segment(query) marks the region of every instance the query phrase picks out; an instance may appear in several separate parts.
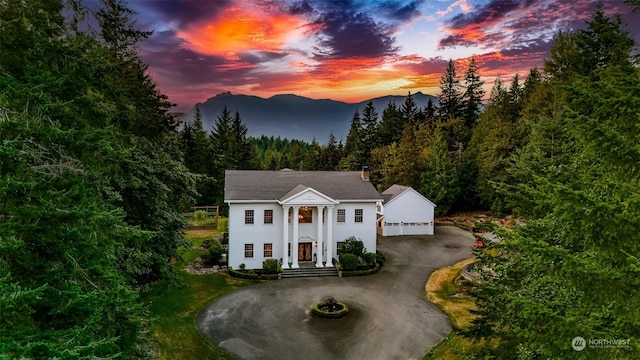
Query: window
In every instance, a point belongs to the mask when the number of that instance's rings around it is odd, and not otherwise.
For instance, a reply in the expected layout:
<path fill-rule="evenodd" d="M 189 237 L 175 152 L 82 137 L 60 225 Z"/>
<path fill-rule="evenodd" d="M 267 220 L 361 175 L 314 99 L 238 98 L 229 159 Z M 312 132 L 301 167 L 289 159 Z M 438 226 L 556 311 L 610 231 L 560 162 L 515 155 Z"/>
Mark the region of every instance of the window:
<path fill-rule="evenodd" d="M 254 224 L 254 210 L 245 210 L 245 224 Z"/>
<path fill-rule="evenodd" d="M 264 210 L 264 224 L 273 224 L 273 210 Z"/>
<path fill-rule="evenodd" d="M 343 223 L 345 222 L 346 214 L 346 210 L 344 209 L 337 209 L 337 222 L 339 223 Z"/>
<path fill-rule="evenodd" d="M 253 258 L 253 244 L 245 244 L 245 258 Z"/>
<path fill-rule="evenodd" d="M 272 243 L 268 243 L 264 244 L 264 257 L 265 257 L 269 258 L 273 256 L 272 249 Z"/>
<path fill-rule="evenodd" d="M 345 242 L 337 242 L 337 255 L 341 255 L 342 253 Z"/>
<path fill-rule="evenodd" d="M 354 217 L 354 221 L 357 223 L 362 223 L 363 221 L 363 209 L 355 209 Z"/>
<path fill-rule="evenodd" d="M 312 209 L 308 207 L 300 207 L 298 217 L 299 223 L 312 223 Z"/>

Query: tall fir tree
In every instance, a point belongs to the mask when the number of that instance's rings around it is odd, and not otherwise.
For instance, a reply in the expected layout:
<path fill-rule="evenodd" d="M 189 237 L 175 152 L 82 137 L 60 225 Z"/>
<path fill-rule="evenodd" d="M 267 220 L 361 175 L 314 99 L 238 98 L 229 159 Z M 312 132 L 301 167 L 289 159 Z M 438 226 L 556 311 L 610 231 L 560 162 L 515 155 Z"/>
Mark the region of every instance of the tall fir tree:
<path fill-rule="evenodd" d="M 339 168 L 342 170 L 359 170 L 363 166 L 364 152 L 362 141 L 362 133 L 363 131 L 361 119 L 358 110 L 356 110 L 353 115 L 349 131 L 346 140 L 343 152 L 343 156 L 339 164 Z"/>
<path fill-rule="evenodd" d="M 438 95 L 439 103 L 439 115 L 441 119 L 445 121 L 451 118 L 461 118 L 463 113 L 463 101 L 460 80 L 456 72 L 454 61 L 450 59 L 446 70 L 444 74 L 442 74 L 440 81 L 440 94 Z"/>
<path fill-rule="evenodd" d="M 484 81 L 481 80 L 479 75 L 477 65 L 474 57 L 473 56 L 465 73 L 464 85 L 465 89 L 462 95 L 462 101 L 464 109 L 462 118 L 465 126 L 470 129 L 474 129 L 481 111 L 483 97 L 485 93 L 483 89 Z"/>

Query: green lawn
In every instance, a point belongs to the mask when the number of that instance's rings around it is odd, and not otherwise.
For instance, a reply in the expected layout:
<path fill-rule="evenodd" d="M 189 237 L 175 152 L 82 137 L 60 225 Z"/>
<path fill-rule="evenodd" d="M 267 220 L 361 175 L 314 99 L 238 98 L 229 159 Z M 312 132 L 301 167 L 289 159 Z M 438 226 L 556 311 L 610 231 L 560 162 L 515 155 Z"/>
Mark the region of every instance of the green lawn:
<path fill-rule="evenodd" d="M 474 259 L 467 259 L 454 265 L 442 268 L 434 271 L 427 281 L 426 289 L 426 294 L 428 299 L 437 306 L 448 316 L 452 324 L 453 329 L 451 333 L 437 345 L 429 350 L 427 355 L 423 359 L 432 359 L 445 360 L 454 359 L 473 358 L 473 352 L 479 347 L 469 339 L 462 337 L 459 333 L 460 329 L 464 329 L 468 328 L 475 317 L 469 310 L 475 309 L 475 301 L 469 297 L 456 297 L 450 296 L 456 293 L 457 287 L 455 280 L 460 274 L 462 268 L 466 265 L 476 260 Z"/>
<path fill-rule="evenodd" d="M 182 270 L 183 264 L 181 260 L 175 264 L 178 269 L 178 273 L 185 286 L 180 288 L 170 285 L 166 280 L 152 286 L 151 290 L 143 295 L 143 300 L 150 304 L 150 315 L 153 320 L 151 328 L 151 334 L 156 346 L 156 358 L 163 359 L 236 359 L 236 357 L 221 349 L 211 346 L 198 332 L 195 326 L 195 316 L 198 311 L 215 299 L 227 293 L 243 287 L 257 283 L 257 281 L 236 279 L 223 274 L 201 275 L 191 275 Z M 198 245 L 205 239 L 210 238 L 215 234 L 210 229 L 207 234 L 200 230 L 195 232 L 188 232 L 187 237 Z M 182 256 L 185 261 L 191 261 L 203 251 L 193 249 L 185 252 Z"/>

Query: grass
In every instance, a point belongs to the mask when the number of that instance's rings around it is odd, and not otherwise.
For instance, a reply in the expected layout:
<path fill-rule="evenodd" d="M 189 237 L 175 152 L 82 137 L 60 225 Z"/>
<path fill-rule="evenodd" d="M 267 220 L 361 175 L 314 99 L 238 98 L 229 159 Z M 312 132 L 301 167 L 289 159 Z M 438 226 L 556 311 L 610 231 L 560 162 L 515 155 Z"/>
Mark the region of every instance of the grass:
<path fill-rule="evenodd" d="M 150 314 L 153 320 L 151 328 L 151 335 L 155 345 L 156 359 L 236 359 L 236 357 L 221 349 L 210 345 L 198 332 L 195 325 L 195 315 L 206 305 L 215 299 L 227 293 L 243 287 L 257 283 L 257 281 L 236 279 L 219 273 L 208 275 L 193 275 L 181 270 L 185 264 L 181 261 L 176 264 L 178 274 L 184 283 L 184 287 L 173 286 L 165 281 L 153 285 L 150 291 L 144 294 L 143 298 L 150 306 Z M 215 230 L 199 230 L 187 232 L 187 236 L 197 246 L 204 240 L 215 236 Z M 195 249 L 191 249 L 182 254 L 183 261 L 190 261 L 197 257 Z"/>
<path fill-rule="evenodd" d="M 430 349 L 424 359 L 459 359 L 467 356 L 470 358 L 474 350 L 480 345 L 474 343 L 470 340 L 459 335 L 459 331 L 468 327 L 476 316 L 468 311 L 476 308 L 473 298 L 461 296 L 453 296 L 457 290 L 457 286 L 455 281 L 464 266 L 475 261 L 475 258 L 471 258 L 450 266 L 436 270 L 429 278 L 425 289 L 427 298 L 441 309 L 449 318 L 452 324 L 453 330 L 447 337 L 434 347 Z"/>
<path fill-rule="evenodd" d="M 219 224 L 217 229 L 195 230 L 188 230 L 186 234 L 187 238 L 191 241 L 192 247 L 191 249 L 179 249 L 181 260 L 180 258 L 177 266 L 185 265 L 183 263 L 188 263 L 203 254 L 206 250 L 199 249 L 200 245 L 207 239 L 218 238 L 222 238 L 222 232 L 227 231 L 228 222 L 228 218 L 219 217 Z"/>

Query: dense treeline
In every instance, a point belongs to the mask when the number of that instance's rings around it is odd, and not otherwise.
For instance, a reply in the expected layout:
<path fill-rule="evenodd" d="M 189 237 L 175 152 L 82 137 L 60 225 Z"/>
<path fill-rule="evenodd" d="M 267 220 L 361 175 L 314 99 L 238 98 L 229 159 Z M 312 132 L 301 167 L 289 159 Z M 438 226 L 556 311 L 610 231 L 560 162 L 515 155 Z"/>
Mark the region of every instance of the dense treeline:
<path fill-rule="evenodd" d="M 0 1 L 0 225 L 0 358 L 129 358 L 145 356 L 140 346 L 145 341 L 146 313 L 138 298 L 138 291 L 152 281 L 176 278 L 169 261 L 184 241 L 184 220 L 180 215 L 181 208 L 192 204 L 195 194 L 195 179 L 178 157 L 179 139 L 166 97 L 159 93 L 136 54 L 137 43 L 150 34 L 133 29 L 131 12 L 119 0 L 105 0 L 98 9 L 85 10 L 79 2 L 43 1 Z M 97 24 L 97 30 L 87 24 Z"/>
<path fill-rule="evenodd" d="M 483 182 L 485 201 L 499 201 L 501 208 L 512 209 L 526 220 L 525 226 L 501 233 L 503 242 L 495 245 L 499 251 L 480 253 L 480 260 L 496 271 L 476 294 L 480 317 L 466 335 L 478 339 L 497 339 L 496 347 L 486 346 L 475 356 L 526 359 L 553 358 L 617 358 L 634 359 L 640 357 L 640 301 L 637 296 L 640 268 L 640 191 L 640 76 L 637 59 L 632 53 L 634 42 L 624 30 L 619 17 L 608 18 L 598 9 L 586 29 L 578 32 L 557 34 L 544 67 L 544 77 L 535 72 L 528 78 L 523 91 L 496 91 L 480 120 L 476 137 L 493 138 L 478 147 L 477 162 Z M 582 337 L 587 348 L 581 352 L 573 350 L 572 339 Z M 612 343 L 611 347 L 593 348 L 591 341 Z M 508 111 L 500 116 L 500 111 L 517 109 L 521 115 L 512 117 Z"/>

